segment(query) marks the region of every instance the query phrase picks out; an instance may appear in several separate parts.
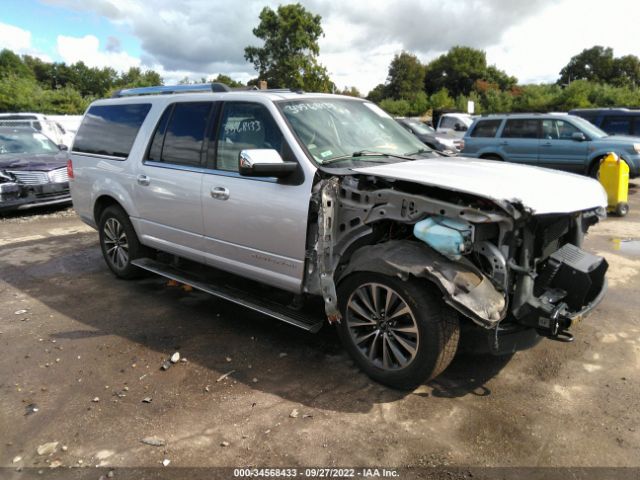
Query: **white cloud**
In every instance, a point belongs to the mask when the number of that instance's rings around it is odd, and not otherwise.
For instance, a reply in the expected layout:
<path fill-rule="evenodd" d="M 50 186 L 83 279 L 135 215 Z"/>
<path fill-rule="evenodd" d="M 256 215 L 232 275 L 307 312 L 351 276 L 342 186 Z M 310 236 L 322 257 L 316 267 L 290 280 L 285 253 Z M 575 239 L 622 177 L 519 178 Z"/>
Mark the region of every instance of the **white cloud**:
<path fill-rule="evenodd" d="M 26 54 L 40 58 L 45 61 L 51 61 L 50 57 L 36 50 L 32 46 L 32 35 L 30 31 L 20 28 L 16 26 L 0 22 L 0 49 L 8 49 L 17 54 Z"/>
<path fill-rule="evenodd" d="M 93 67 L 110 67 L 118 71 L 125 71 L 132 67 L 138 67 L 141 63 L 140 59 L 132 56 L 125 52 L 104 51 L 100 50 L 100 42 L 98 38 L 93 35 L 87 35 L 83 37 L 75 37 L 60 35 L 57 38 L 56 48 L 58 53 L 64 62 L 70 64 L 82 61 L 88 66 Z"/>
<path fill-rule="evenodd" d="M 3 23 L 0 23 L 0 46 L 11 50 L 15 52 L 27 50 L 27 49 L 31 48 L 31 32 L 27 31 L 15 26 Z"/>

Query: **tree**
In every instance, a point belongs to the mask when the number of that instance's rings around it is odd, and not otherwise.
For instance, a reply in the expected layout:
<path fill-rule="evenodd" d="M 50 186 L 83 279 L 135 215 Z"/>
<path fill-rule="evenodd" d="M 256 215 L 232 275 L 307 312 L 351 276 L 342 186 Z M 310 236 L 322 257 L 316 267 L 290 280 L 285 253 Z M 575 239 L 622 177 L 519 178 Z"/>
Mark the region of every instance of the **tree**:
<path fill-rule="evenodd" d="M 9 49 L 3 49 L 0 53 L 0 76 L 5 77 L 11 75 L 15 75 L 21 78 L 33 77 L 33 73 L 29 67 L 25 65 L 21 58 Z"/>
<path fill-rule="evenodd" d="M 211 82 L 215 82 L 222 83 L 226 85 L 231 88 L 240 88 L 246 86 L 241 82 L 233 80 L 231 77 L 223 74 L 218 74 L 216 78 L 211 79 Z"/>
<path fill-rule="evenodd" d="M 475 83 L 480 79 L 490 84 L 494 83 L 501 89 L 509 89 L 517 83 L 517 78 L 508 75 L 494 66 L 487 66 L 485 51 L 463 46 L 455 46 L 446 53 L 435 59 L 426 66 L 425 81 L 424 86 L 428 94 L 446 88 L 453 96 L 467 95 L 472 91 Z"/>
<path fill-rule="evenodd" d="M 410 53 L 404 51 L 399 54 L 396 54 L 389 67 L 386 89 L 387 96 L 396 99 L 407 99 L 415 96 L 416 93 L 422 91 L 424 82 L 425 73 L 425 69 L 416 56 Z"/>
<path fill-rule="evenodd" d="M 560 72 L 560 77 L 557 84 L 568 84 L 575 80 L 586 80 L 606 83 L 612 79 L 614 72 L 614 58 L 613 51 L 610 47 L 594 46 L 585 50 L 571 58 L 569 62 Z"/>
<path fill-rule="evenodd" d="M 342 91 L 338 92 L 339 94 L 349 96 L 360 98 L 362 96 L 360 92 L 355 86 L 350 87 L 346 86 Z"/>
<path fill-rule="evenodd" d="M 366 97 L 370 101 L 376 103 L 380 103 L 383 99 L 387 97 L 386 85 L 382 84 L 379 84 L 371 90 Z"/>
<path fill-rule="evenodd" d="M 253 63 L 261 80 L 266 80 L 269 87 L 278 88 L 290 88 L 310 90 L 330 91 L 334 86 L 330 80 L 326 68 L 318 63 L 317 57 L 319 53 L 318 39 L 323 35 L 320 16 L 310 13 L 300 3 L 281 5 L 275 11 L 268 7 L 263 8 L 259 16 L 260 24 L 253 30 L 253 34 L 264 41 L 263 47 L 249 46 L 245 48 L 245 59 Z"/>

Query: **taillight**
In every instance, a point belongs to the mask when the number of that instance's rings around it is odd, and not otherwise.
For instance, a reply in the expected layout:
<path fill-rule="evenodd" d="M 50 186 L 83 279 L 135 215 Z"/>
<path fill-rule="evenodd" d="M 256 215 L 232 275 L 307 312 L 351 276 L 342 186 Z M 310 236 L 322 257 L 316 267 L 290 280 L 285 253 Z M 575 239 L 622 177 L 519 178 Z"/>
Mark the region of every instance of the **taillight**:
<path fill-rule="evenodd" d="M 73 166 L 72 161 L 73 160 L 69 159 L 67 161 L 67 174 L 69 179 L 73 179 L 74 177 Z"/>

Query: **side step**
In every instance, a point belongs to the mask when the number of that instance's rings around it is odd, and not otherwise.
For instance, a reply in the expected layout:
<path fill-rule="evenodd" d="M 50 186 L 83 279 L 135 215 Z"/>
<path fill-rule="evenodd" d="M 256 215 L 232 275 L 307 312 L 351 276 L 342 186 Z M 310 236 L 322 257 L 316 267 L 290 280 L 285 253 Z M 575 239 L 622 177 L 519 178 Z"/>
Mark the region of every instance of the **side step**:
<path fill-rule="evenodd" d="M 234 303 L 313 333 L 318 332 L 324 323 L 323 311 L 320 315 L 309 315 L 303 312 L 291 309 L 278 303 L 259 297 L 251 295 L 244 291 L 215 283 L 209 282 L 190 273 L 165 263 L 149 258 L 133 259 L 131 263 L 140 268 L 178 282 L 189 285 L 196 289 Z"/>

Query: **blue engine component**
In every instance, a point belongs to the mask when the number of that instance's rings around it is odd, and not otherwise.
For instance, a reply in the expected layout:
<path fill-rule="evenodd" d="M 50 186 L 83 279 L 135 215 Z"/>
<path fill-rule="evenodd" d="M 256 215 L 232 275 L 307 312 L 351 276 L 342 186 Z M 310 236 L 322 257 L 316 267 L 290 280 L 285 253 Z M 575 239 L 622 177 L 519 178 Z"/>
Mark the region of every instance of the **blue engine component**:
<path fill-rule="evenodd" d="M 413 232 L 415 236 L 443 255 L 454 260 L 459 260 L 464 252 L 465 253 L 471 249 L 472 235 L 473 228 L 469 223 L 441 216 L 434 216 L 416 223 Z"/>

